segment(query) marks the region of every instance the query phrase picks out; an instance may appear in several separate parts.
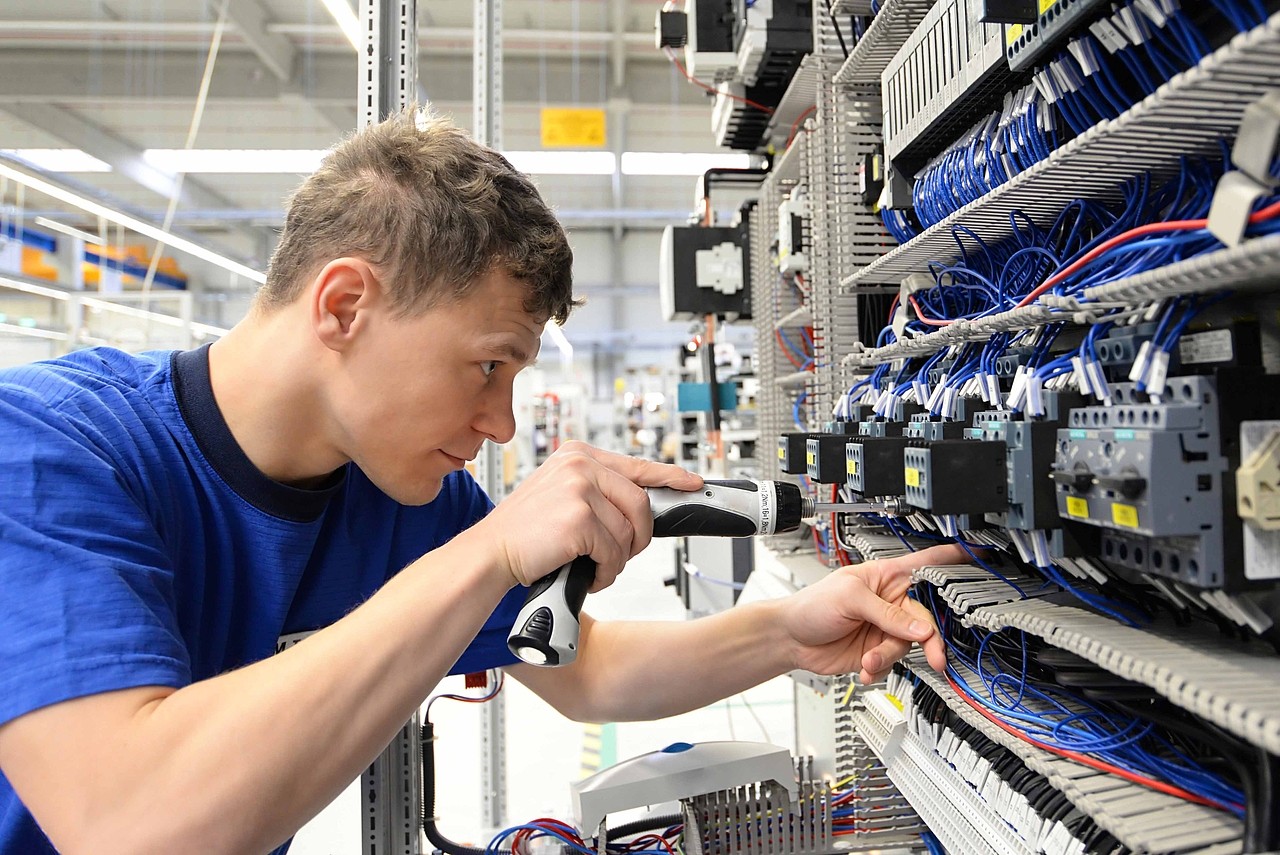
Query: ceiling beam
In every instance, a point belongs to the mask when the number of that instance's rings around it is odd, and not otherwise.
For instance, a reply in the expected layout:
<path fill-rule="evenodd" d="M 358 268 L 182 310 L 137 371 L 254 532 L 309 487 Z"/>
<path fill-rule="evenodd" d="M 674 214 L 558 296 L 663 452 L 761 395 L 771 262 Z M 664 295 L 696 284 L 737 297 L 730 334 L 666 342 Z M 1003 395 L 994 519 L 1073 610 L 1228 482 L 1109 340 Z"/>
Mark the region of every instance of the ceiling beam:
<path fill-rule="evenodd" d="M 198 89 L 204 65 L 204 52 L 194 50 L 128 54 L 61 49 L 44 51 L 0 51 L 0 103 L 23 101 L 42 103 L 54 102 L 137 103 L 139 78 L 154 82 L 146 95 L 153 101 L 172 99 L 187 104 Z M 296 63 L 294 80 L 280 81 L 257 56 L 243 53 L 220 55 L 209 92 L 209 100 L 255 105 L 301 92 L 311 101 L 345 107 L 354 103 L 357 56 L 350 54 L 318 54 L 306 63 Z M 579 80 L 591 81 L 610 74 L 609 58 L 603 54 L 567 59 L 507 58 L 504 63 L 504 102 L 541 104 L 546 93 L 563 93 L 566 101 L 576 72 Z M 635 105 L 707 107 L 701 91 L 679 80 L 674 86 L 669 66 L 628 62 L 623 96 Z M 471 68 L 452 57 L 425 55 L 419 59 L 419 73 L 433 101 L 471 103 Z"/>
<path fill-rule="evenodd" d="M 135 145 L 71 111 L 50 103 L 19 102 L 4 104 L 2 108 L 21 121 L 52 134 L 67 143 L 109 164 L 115 172 L 167 199 L 179 188 L 176 175 L 155 168 L 143 159 Z M 180 208 L 229 208 L 234 206 L 229 200 L 187 176 L 182 182 L 178 199 Z M 258 242 L 258 233 L 247 226 L 235 225 L 233 230 Z"/>
<path fill-rule="evenodd" d="M 239 35 L 252 51 L 280 81 L 291 80 L 297 52 L 292 43 L 285 37 L 268 29 L 267 12 L 257 0 L 228 0 L 229 6 L 227 13 L 230 22 L 234 24 Z"/>

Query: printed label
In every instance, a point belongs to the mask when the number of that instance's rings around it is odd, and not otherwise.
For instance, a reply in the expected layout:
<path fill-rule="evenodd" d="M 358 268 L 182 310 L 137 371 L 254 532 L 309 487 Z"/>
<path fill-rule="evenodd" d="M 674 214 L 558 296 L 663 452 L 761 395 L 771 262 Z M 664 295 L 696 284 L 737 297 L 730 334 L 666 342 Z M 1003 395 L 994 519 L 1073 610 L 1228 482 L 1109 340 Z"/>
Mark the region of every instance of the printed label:
<path fill-rule="evenodd" d="M 851 460 L 847 460 L 846 470 L 848 475 L 857 475 L 857 464 L 856 460 L 849 459 Z"/>
<path fill-rule="evenodd" d="M 807 465 L 811 467 L 816 465 L 816 454 L 810 451 L 806 453 L 806 459 Z"/>
<path fill-rule="evenodd" d="M 1075 518 L 1087 519 L 1089 516 L 1089 510 L 1087 501 L 1081 497 L 1069 496 L 1066 499 L 1066 509 L 1069 516 Z"/>
<path fill-rule="evenodd" d="M 1006 45 L 1011 45 L 1015 43 L 1021 35 L 1024 28 L 1022 24 L 1014 24 L 1006 27 L 1005 33 L 1006 39 Z"/>
<path fill-rule="evenodd" d="M 1046 12 L 1056 4 L 1057 0 L 1039 0 L 1039 14 L 1043 14 Z"/>
<path fill-rule="evenodd" d="M 1183 363 L 1207 363 L 1230 362 L 1234 357 L 1231 331 L 1223 329 L 1183 336 L 1179 342 L 1179 357 Z"/>
<path fill-rule="evenodd" d="M 1112 519 L 1115 524 L 1130 528 L 1137 528 L 1139 524 L 1138 512 L 1136 506 L 1120 503 L 1112 503 Z"/>
<path fill-rule="evenodd" d="M 779 446 L 778 452 L 778 456 L 779 460 L 785 461 L 786 455 L 785 448 Z"/>
<path fill-rule="evenodd" d="M 906 485 L 913 487 L 919 487 L 921 483 L 920 470 L 906 466 L 904 476 Z"/>
<path fill-rule="evenodd" d="M 1114 434 L 1116 440 L 1133 440 L 1135 437 L 1135 433 L 1133 430 L 1125 429 L 1117 429 Z"/>
<path fill-rule="evenodd" d="M 1082 429 L 1071 429 L 1068 436 L 1072 439 L 1085 439 L 1087 436 L 1087 431 Z"/>

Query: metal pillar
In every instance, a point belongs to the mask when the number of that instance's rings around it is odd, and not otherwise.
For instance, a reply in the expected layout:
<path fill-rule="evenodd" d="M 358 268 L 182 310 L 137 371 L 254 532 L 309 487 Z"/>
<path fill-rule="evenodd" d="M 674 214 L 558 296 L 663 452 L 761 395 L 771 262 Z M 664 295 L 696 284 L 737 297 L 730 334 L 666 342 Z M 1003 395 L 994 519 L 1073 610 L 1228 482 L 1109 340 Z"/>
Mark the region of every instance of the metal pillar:
<path fill-rule="evenodd" d="M 422 801 L 420 717 L 415 713 L 387 748 L 361 776 L 362 852 L 366 855 L 421 855 L 423 851 L 421 825 Z M 386 118 L 416 101 L 417 88 L 416 0 L 359 0 L 359 14 L 366 39 L 359 58 L 358 127 L 363 128 Z"/>
<path fill-rule="evenodd" d="M 502 0 L 475 0 L 473 82 L 473 137 L 482 144 L 500 150 L 502 145 L 502 43 L 501 33 Z M 498 829 L 505 826 L 506 802 L 505 731 L 504 696 L 500 694 L 481 708 L 481 779 L 480 792 L 483 821 L 488 829 Z M 478 482 L 495 503 L 501 500 L 506 488 L 500 447 L 491 442 L 485 442 L 477 461 Z"/>

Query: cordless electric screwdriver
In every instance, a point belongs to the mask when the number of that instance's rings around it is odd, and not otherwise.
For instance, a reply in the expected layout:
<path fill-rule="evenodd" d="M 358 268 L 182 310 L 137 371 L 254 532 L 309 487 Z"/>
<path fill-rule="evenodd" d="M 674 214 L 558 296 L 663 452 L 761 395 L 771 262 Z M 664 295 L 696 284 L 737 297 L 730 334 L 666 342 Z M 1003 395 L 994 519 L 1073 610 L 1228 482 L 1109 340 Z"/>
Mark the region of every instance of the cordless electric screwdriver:
<path fill-rule="evenodd" d="M 648 488 L 655 537 L 698 536 L 742 537 L 783 533 L 797 529 L 803 520 L 822 512 L 883 510 L 885 505 L 868 503 L 846 504 L 817 504 L 802 495 L 800 488 L 790 482 L 737 480 L 709 481 L 699 490 L 686 492 L 667 488 Z M 575 660 L 579 635 L 578 615 L 595 575 L 595 562 L 583 555 L 533 584 L 507 641 L 510 649 L 518 658 L 533 665 L 552 666 L 566 665 Z"/>

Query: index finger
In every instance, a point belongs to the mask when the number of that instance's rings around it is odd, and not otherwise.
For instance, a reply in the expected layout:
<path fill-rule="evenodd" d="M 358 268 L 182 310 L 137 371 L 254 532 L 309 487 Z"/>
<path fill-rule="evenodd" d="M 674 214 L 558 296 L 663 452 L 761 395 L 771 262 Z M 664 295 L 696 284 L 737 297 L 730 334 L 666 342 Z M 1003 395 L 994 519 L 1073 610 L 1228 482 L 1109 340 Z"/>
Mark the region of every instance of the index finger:
<path fill-rule="evenodd" d="M 699 489 L 704 484 L 701 476 L 674 465 L 661 463 L 610 452 L 582 443 L 571 443 L 575 450 L 587 454 L 602 465 L 623 476 L 642 487 L 670 487 L 674 489 L 688 491 Z"/>

